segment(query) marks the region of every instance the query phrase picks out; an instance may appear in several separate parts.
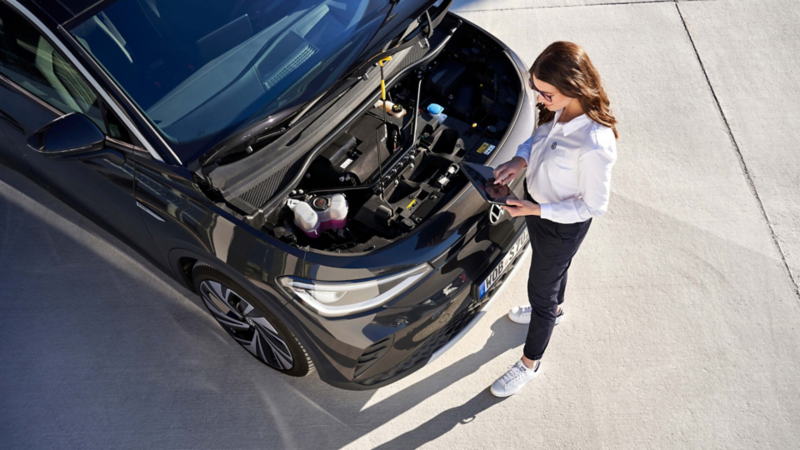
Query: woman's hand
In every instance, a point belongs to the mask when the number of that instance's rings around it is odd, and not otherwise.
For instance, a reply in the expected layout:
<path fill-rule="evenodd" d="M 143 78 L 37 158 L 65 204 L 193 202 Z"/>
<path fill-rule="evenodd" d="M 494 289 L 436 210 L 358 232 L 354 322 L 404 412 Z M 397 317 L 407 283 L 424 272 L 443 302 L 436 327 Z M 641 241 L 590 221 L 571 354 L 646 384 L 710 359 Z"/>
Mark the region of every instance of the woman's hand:
<path fill-rule="evenodd" d="M 516 156 L 507 162 L 500 165 L 492 172 L 495 179 L 495 184 L 499 184 L 506 185 L 512 181 L 521 171 L 527 167 L 527 163 L 523 157 Z"/>
<path fill-rule="evenodd" d="M 541 216 L 541 206 L 530 201 L 515 199 L 508 199 L 506 202 L 508 206 L 502 206 L 513 217 L 533 215 L 536 216 Z"/>

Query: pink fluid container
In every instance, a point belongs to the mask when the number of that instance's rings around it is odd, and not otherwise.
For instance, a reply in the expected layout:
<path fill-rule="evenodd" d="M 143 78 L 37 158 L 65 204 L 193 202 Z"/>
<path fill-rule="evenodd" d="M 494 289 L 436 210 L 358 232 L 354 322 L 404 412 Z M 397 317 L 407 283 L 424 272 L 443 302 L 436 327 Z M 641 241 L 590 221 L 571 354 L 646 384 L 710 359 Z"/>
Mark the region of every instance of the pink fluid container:
<path fill-rule="evenodd" d="M 331 228 L 336 229 L 344 228 L 347 224 L 348 204 L 343 194 L 335 194 L 330 197 L 330 204 L 329 211 Z"/>
<path fill-rule="evenodd" d="M 308 202 L 296 200 L 287 200 L 287 206 L 294 211 L 294 223 L 303 230 L 305 234 L 311 238 L 316 238 L 320 236 L 321 232 L 330 229 L 338 229 L 343 228 L 347 225 L 348 204 L 343 194 L 335 194 L 330 196 L 322 196 L 313 198 Z"/>
<path fill-rule="evenodd" d="M 320 231 L 322 231 L 333 228 L 332 225 L 330 215 L 330 197 L 326 196 L 322 196 L 311 199 L 311 205 L 318 217 L 320 225 Z"/>
<path fill-rule="evenodd" d="M 323 231 L 329 229 L 339 229 L 345 227 L 347 220 L 348 206 L 344 195 L 340 194 L 333 194 L 335 195 L 317 197 L 311 200 L 312 207 L 318 216 L 320 225 L 320 230 Z"/>

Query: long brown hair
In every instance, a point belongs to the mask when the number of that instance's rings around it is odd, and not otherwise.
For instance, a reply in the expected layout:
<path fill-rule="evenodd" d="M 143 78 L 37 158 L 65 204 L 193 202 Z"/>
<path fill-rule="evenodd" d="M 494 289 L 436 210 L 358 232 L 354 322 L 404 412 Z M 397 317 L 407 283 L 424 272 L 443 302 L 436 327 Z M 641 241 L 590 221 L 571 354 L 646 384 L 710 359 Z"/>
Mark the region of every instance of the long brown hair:
<path fill-rule="evenodd" d="M 600 77 L 586 52 L 579 46 L 570 42 L 559 41 L 551 44 L 537 57 L 529 72 L 533 76 L 557 88 L 559 92 L 568 97 L 578 99 L 586 115 L 595 122 L 607 126 L 613 130 L 616 138 L 619 136 L 615 125 L 617 121 L 610 112 L 610 103 L 607 96 L 602 87 Z M 539 108 L 539 126 L 554 119 L 554 112 L 548 110 L 540 103 Z"/>

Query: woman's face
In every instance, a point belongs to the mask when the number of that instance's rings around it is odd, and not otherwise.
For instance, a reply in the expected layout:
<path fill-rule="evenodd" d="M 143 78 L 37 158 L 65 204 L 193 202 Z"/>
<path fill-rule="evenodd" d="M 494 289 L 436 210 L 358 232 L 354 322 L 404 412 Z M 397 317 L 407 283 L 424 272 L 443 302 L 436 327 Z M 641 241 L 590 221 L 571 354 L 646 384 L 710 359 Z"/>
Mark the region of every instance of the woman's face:
<path fill-rule="evenodd" d="M 572 102 L 573 98 L 568 97 L 561 93 L 552 85 L 536 78 L 535 76 L 531 76 L 532 86 L 537 92 L 537 102 L 543 104 L 549 111 L 556 111 L 564 108 Z"/>

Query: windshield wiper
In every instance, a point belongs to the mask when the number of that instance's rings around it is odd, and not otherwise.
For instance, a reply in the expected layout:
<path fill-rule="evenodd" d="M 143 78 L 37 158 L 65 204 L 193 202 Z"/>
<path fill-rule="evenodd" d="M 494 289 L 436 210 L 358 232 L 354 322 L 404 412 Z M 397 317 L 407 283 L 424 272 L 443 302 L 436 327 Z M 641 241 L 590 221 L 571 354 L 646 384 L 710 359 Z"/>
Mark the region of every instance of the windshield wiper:
<path fill-rule="evenodd" d="M 444 17 L 442 12 L 432 21 L 428 10 L 425 10 L 424 14 L 419 17 L 418 21 L 424 18 L 425 22 L 418 25 L 410 34 L 406 35 L 401 38 L 402 42 L 391 48 L 374 55 L 352 70 L 349 74 L 350 78 L 362 79 L 371 68 L 380 61 L 415 45 L 423 39 L 429 39 L 432 37 L 434 28 L 439 24 Z M 440 10 L 446 12 L 453 0 L 447 0 L 441 5 Z M 426 34 L 420 37 L 424 28 Z"/>
<path fill-rule="evenodd" d="M 204 154 L 199 160 L 199 167 L 205 167 L 211 165 L 216 161 L 225 156 L 244 151 L 252 154 L 252 145 L 262 142 L 267 139 L 277 137 L 289 130 L 288 125 L 289 121 L 302 108 L 296 107 L 291 109 L 281 111 L 235 133 L 218 144 Z"/>
<path fill-rule="evenodd" d="M 418 27 L 408 35 L 403 37 L 403 42 L 395 47 L 379 53 L 371 57 L 363 63 L 357 66 L 345 75 L 342 80 L 310 102 L 294 117 L 288 125 L 290 128 L 309 112 L 325 105 L 329 101 L 320 102 L 332 93 L 337 93 L 334 97 L 339 97 L 345 93 L 362 80 L 368 80 L 367 73 L 377 62 L 402 51 L 418 43 L 422 39 L 415 39 L 424 29 L 425 33 L 424 39 L 429 39 L 432 37 L 434 28 L 439 24 L 444 17 L 444 13 L 440 13 L 436 18 L 432 20 L 427 9 L 420 17 L 421 20 L 424 16 L 425 22 Z M 392 11 L 400 0 L 392 0 L 392 6 L 388 14 L 386 19 L 375 34 L 390 20 Z M 440 6 L 440 11 L 446 12 L 453 0 L 448 0 Z M 345 81 L 350 81 L 352 84 L 343 89 L 341 85 Z"/>
<path fill-rule="evenodd" d="M 365 77 L 366 71 L 359 73 L 361 68 L 367 67 L 367 72 L 371 66 L 378 61 L 405 49 L 417 42 L 407 42 L 403 44 L 402 48 L 396 47 L 381 53 L 372 57 L 364 63 L 351 70 L 345 75 L 333 86 L 322 93 L 316 98 L 308 102 L 304 108 L 296 115 L 288 125 L 290 128 L 309 112 L 323 106 L 329 102 L 320 102 L 328 97 L 339 97 L 351 89 L 359 81 L 369 79 Z M 390 0 L 391 6 L 383 22 L 373 34 L 373 37 L 378 34 L 383 27 L 391 20 L 394 9 L 401 0 Z M 429 28 L 427 34 L 428 39 L 432 35 L 433 27 L 431 24 L 430 16 L 426 9 L 425 14 Z M 351 81 L 350 85 L 342 89 L 342 86 L 345 81 Z M 331 96 L 332 92 L 336 94 Z"/>
<path fill-rule="evenodd" d="M 367 72 L 379 61 L 402 51 L 416 44 L 423 39 L 431 38 L 434 29 L 443 19 L 453 0 L 445 0 L 439 7 L 437 16 L 431 19 L 428 9 L 419 17 L 418 21 L 424 21 L 407 35 L 403 36 L 401 43 L 392 48 L 374 55 L 350 71 L 331 87 L 313 99 L 288 110 L 282 111 L 233 134 L 205 154 L 200 160 L 200 167 L 207 167 L 222 157 L 241 152 L 253 153 L 253 145 L 279 136 L 285 133 L 310 112 L 318 109 L 328 104 L 332 99 L 339 98 L 359 82 L 368 79 Z M 400 0 L 392 0 L 392 5 L 384 21 L 372 36 L 375 36 L 391 19 L 394 8 Z M 403 32 L 409 32 L 407 27 Z M 424 36 L 420 36 L 424 30 Z M 349 86 L 343 87 L 349 82 Z"/>
<path fill-rule="evenodd" d="M 358 83 L 353 82 L 348 86 L 344 87 L 344 81 L 352 81 L 345 78 L 341 80 L 312 100 L 308 102 L 304 108 L 298 112 L 288 124 L 289 128 L 293 126 L 303 118 L 307 114 L 311 111 L 316 110 L 328 104 L 331 100 L 339 98 Z"/>
<path fill-rule="evenodd" d="M 350 90 L 356 84 L 355 82 L 343 89 L 340 82 L 311 100 L 294 108 L 269 117 L 262 121 L 256 123 L 249 127 L 237 132 L 208 152 L 200 162 L 200 167 L 206 167 L 226 156 L 242 152 L 252 153 L 255 145 L 262 144 L 266 141 L 279 137 L 287 132 L 311 111 L 328 104 L 332 99 L 338 98 Z M 331 95 L 334 91 L 339 95 Z M 279 115 L 283 117 L 276 118 Z"/>

